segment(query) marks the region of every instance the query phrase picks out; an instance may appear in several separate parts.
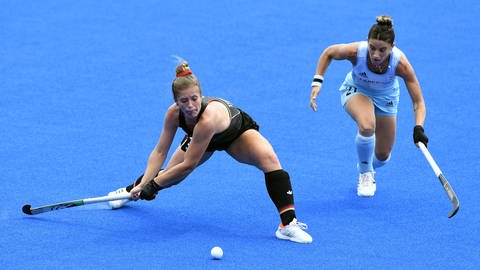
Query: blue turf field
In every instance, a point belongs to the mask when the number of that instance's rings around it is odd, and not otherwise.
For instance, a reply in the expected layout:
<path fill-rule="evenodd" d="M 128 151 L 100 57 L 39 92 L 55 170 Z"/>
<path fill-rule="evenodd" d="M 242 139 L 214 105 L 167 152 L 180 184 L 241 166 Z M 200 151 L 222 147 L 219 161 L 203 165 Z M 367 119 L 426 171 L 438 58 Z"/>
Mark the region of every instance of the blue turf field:
<path fill-rule="evenodd" d="M 480 25 L 477 18 L 480 11 L 479 1 L 386 1 L 380 5 L 375 1 L 328 1 L 172 1 L 5 1 L 0 2 L 0 155 L 3 185 L 0 207 L 0 269 L 480 269 L 479 141 L 480 123 L 478 91 Z M 163 114 L 172 101 L 170 86 L 175 66 L 171 55 L 178 55 L 188 60 L 201 81 L 204 94 L 228 99 L 251 114 L 261 126 L 261 132 L 269 139 L 292 178 L 298 218 L 309 225 L 314 241 L 310 246 L 276 240 L 274 233 L 280 219 L 266 191 L 262 172 L 238 163 L 221 151 L 180 185 L 161 192 L 155 201 L 135 203 L 121 210 L 111 211 L 103 204 L 73 208 L 29 217 L 20 212 L 23 204 L 36 206 L 86 197 L 101 196 L 134 180 L 144 169 L 147 158 L 162 128 Z M 405 52 L 417 73 L 427 105 L 426 133 L 430 138 L 429 148 L 459 197 L 462 207 L 455 218 L 447 219 L 451 206 L 445 193 L 420 151 L 412 143 L 413 114 L 409 97 L 403 83 L 398 118 L 397 138 L 390 163 L 377 172 L 377 193 L 373 199 L 358 198 L 355 193 L 357 177 L 353 143 L 356 127 L 341 107 L 337 90 L 350 66 L 347 62 L 335 62 L 330 66 L 318 101 L 319 111 L 313 114 L 309 106 L 310 84 L 319 54 L 330 44 L 363 40 L 376 16 L 384 13 L 393 16 L 397 37 L 396 45 Z M 226 256 L 220 261 L 210 260 L 209 251 L 215 245 L 221 246 Z"/>

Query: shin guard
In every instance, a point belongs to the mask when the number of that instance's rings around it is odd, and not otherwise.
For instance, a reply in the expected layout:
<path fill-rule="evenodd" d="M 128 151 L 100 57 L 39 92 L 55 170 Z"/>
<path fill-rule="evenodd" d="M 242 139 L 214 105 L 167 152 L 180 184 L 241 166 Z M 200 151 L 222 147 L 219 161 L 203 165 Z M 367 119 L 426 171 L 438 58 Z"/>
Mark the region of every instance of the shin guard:
<path fill-rule="evenodd" d="M 291 185 L 290 178 L 288 173 L 282 169 L 266 173 L 265 174 L 265 178 L 267 190 L 270 197 L 273 202 L 277 208 L 281 218 L 283 225 L 287 225 L 295 218 L 294 199 Z"/>

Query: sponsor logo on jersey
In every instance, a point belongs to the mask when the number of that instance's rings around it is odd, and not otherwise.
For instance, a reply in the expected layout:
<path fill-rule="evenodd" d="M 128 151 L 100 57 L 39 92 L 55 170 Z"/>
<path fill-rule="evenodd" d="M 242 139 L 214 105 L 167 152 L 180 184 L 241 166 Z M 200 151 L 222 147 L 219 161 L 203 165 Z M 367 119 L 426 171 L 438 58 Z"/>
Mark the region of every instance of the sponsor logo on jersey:
<path fill-rule="evenodd" d="M 367 72 L 362 72 L 358 74 L 360 75 L 359 76 L 363 77 L 364 78 L 368 78 L 367 74 L 365 73 Z"/>

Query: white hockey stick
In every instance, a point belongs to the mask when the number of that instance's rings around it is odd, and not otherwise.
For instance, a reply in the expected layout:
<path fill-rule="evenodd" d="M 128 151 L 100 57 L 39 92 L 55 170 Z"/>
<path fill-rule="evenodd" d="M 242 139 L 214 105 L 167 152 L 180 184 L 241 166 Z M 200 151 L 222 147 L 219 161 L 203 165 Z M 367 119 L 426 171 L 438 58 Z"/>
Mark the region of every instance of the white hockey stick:
<path fill-rule="evenodd" d="M 81 199 L 48 205 L 43 206 L 35 208 L 31 208 L 31 205 L 24 205 L 22 208 L 23 213 L 30 215 L 34 215 L 46 212 L 67 208 L 97 203 L 125 199 L 130 199 L 130 193 L 126 194 L 118 194 L 109 196 L 105 196 L 90 198 Z"/>
<path fill-rule="evenodd" d="M 460 204 L 456 195 L 451 186 L 445 177 L 428 150 L 425 145 L 421 142 L 416 143 L 424 155 L 434 172 L 440 181 L 448 196 L 453 205 L 453 210 L 449 213 L 448 217 L 450 218 L 454 216 L 457 212 L 459 209 Z"/>

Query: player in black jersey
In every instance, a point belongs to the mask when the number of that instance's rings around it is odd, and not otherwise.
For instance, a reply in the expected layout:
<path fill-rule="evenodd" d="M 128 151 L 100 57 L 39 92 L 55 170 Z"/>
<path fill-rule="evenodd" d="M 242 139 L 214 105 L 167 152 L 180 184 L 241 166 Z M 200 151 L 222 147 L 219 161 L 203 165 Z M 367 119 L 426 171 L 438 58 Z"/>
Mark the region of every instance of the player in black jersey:
<path fill-rule="evenodd" d="M 264 172 L 267 190 L 280 215 L 281 223 L 276 232 L 277 238 L 302 243 L 312 243 L 312 237 L 304 231 L 306 224 L 298 222 L 295 214 L 293 194 L 289 174 L 282 167 L 272 146 L 259 132 L 259 127 L 249 115 L 225 100 L 218 98 L 203 97 L 199 81 L 189 68 L 188 63 L 182 62 L 176 69 L 176 77 L 173 81 L 172 88 L 175 103 L 170 106 L 165 115 L 163 131 L 157 144 L 151 153 L 144 174 L 131 185 L 125 188 L 121 188 L 111 193 L 121 193 L 130 192 L 132 200 L 142 199 L 153 200 L 156 196 L 159 190 L 170 187 L 182 181 L 197 167 L 210 158 L 215 150 L 224 150 L 237 161 L 252 165 Z M 173 154 L 165 168 L 161 169 L 166 160 L 170 148 L 176 132 L 179 127 L 185 131 L 186 135 Z M 110 201 L 111 208 L 119 208 L 129 200 Z"/>

